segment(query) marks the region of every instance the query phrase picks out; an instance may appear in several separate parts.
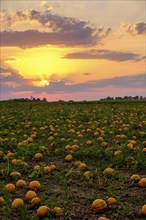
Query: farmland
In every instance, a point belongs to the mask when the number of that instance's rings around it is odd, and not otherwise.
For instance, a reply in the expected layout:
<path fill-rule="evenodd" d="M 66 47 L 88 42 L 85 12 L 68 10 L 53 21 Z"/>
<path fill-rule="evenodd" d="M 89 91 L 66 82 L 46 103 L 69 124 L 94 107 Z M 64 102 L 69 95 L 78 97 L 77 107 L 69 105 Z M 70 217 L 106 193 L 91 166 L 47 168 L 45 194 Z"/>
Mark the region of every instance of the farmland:
<path fill-rule="evenodd" d="M 146 203 L 146 108 L 145 101 L 109 101 L 87 102 L 58 102 L 54 103 L 44 102 L 0 102 L 1 115 L 0 124 L 0 211 L 1 219 L 6 220 L 8 219 L 35 220 L 42 218 L 46 219 L 75 220 L 96 220 L 104 217 L 110 220 L 125 220 L 132 219 L 139 220 L 145 219 L 146 211 L 142 208 Z M 96 199 L 100 199 L 105 202 L 105 206 L 93 207 L 93 203 Z M 12 204 L 16 198 L 20 198 L 23 203 L 14 208 Z M 42 206 L 47 207 L 46 213 L 41 216 L 37 210 Z M 28 199 L 26 193 L 30 190 L 34 191 L 36 195 Z M 40 186 L 29 184 L 33 181 L 39 182 Z M 36 202 L 31 200 L 37 197 Z M 9 183 L 12 184 L 9 188 Z"/>

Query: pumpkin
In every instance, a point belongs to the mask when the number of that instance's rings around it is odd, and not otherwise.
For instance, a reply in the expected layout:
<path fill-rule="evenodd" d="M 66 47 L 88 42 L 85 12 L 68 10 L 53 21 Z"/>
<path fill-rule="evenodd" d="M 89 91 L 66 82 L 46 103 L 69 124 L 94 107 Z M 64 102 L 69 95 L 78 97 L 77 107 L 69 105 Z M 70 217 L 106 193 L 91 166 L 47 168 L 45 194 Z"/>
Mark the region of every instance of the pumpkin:
<path fill-rule="evenodd" d="M 72 144 L 72 149 L 75 150 L 79 149 L 79 146 L 75 144 L 73 146 Z"/>
<path fill-rule="evenodd" d="M 50 166 L 45 166 L 44 169 L 45 172 L 51 172 L 51 170 Z"/>
<path fill-rule="evenodd" d="M 31 201 L 31 204 L 34 205 L 38 205 L 41 201 L 42 200 L 38 197 L 34 197 Z"/>
<path fill-rule="evenodd" d="M 141 210 L 142 214 L 146 216 L 146 204 L 144 205 L 143 205 Z"/>
<path fill-rule="evenodd" d="M 111 204 L 116 204 L 117 202 L 117 200 L 113 197 L 109 197 L 107 200 L 108 203 Z"/>
<path fill-rule="evenodd" d="M 99 217 L 98 220 L 109 220 L 105 217 Z"/>
<path fill-rule="evenodd" d="M 7 154 L 7 158 L 8 156 L 9 158 L 14 156 L 14 153 L 10 152 L 8 152 Z"/>
<path fill-rule="evenodd" d="M 33 143 L 33 138 L 31 137 L 29 138 L 27 138 L 27 142 L 29 143 Z"/>
<path fill-rule="evenodd" d="M 16 184 L 17 187 L 25 187 L 26 185 L 26 181 L 21 179 L 17 181 Z"/>
<path fill-rule="evenodd" d="M 33 170 L 36 171 L 40 170 L 40 166 L 39 165 L 35 165 L 37 166 L 34 166 Z"/>
<path fill-rule="evenodd" d="M 70 154 L 66 156 L 65 159 L 68 163 L 69 162 L 72 160 L 72 155 Z"/>
<path fill-rule="evenodd" d="M 100 212 L 104 210 L 104 209 L 108 207 L 107 206 L 106 202 L 102 199 L 97 199 L 93 201 L 92 206 L 92 210 L 95 212 Z"/>
<path fill-rule="evenodd" d="M 53 135 L 52 137 L 51 135 L 48 139 L 49 141 L 53 141 L 54 139 Z"/>
<path fill-rule="evenodd" d="M 2 197 L 0 197 L 0 205 L 4 204 L 5 202 L 4 198 Z"/>
<path fill-rule="evenodd" d="M 87 165 L 85 163 L 81 162 L 82 163 L 79 163 L 78 167 L 80 170 L 84 170 L 87 169 Z"/>
<path fill-rule="evenodd" d="M 44 156 L 40 153 L 37 153 L 34 155 L 34 159 L 40 159 Z"/>
<path fill-rule="evenodd" d="M 3 157 L 4 155 L 3 151 L 0 151 L 0 157 Z"/>
<path fill-rule="evenodd" d="M 104 175 L 109 176 L 113 176 L 115 172 L 114 169 L 113 169 L 109 167 L 110 168 L 106 168 L 103 173 Z"/>
<path fill-rule="evenodd" d="M 101 143 L 102 148 L 103 147 L 107 147 L 108 143 L 104 141 L 104 142 Z"/>
<path fill-rule="evenodd" d="M 72 146 L 70 145 L 66 145 L 65 148 L 65 150 L 69 151 L 72 150 Z"/>
<path fill-rule="evenodd" d="M 12 172 L 11 172 L 10 176 L 15 177 L 21 177 L 21 173 L 16 171 Z"/>
<path fill-rule="evenodd" d="M 11 183 L 7 184 L 6 183 L 5 187 L 8 192 L 13 192 L 15 189 L 15 185 Z"/>
<path fill-rule="evenodd" d="M 92 141 L 88 140 L 87 142 L 86 140 L 86 144 L 89 146 L 93 144 Z"/>
<path fill-rule="evenodd" d="M 141 178 L 138 183 L 138 185 L 142 187 L 146 187 L 146 178 Z"/>
<path fill-rule="evenodd" d="M 11 203 L 12 208 L 18 208 L 24 205 L 24 203 L 22 199 L 18 198 L 16 198 L 12 203 L 12 205 Z"/>
<path fill-rule="evenodd" d="M 140 176 L 138 174 L 134 174 L 129 178 L 133 181 L 137 181 L 140 180 Z"/>
<path fill-rule="evenodd" d="M 32 198 L 37 197 L 37 196 L 36 192 L 35 192 L 31 190 L 29 190 L 25 195 L 25 199 L 27 200 L 31 200 Z"/>
<path fill-rule="evenodd" d="M 50 208 L 44 205 L 45 206 L 40 206 L 37 210 L 37 214 L 39 217 L 43 217 L 47 215 L 47 214 L 50 210 Z"/>
<path fill-rule="evenodd" d="M 29 188 L 33 190 L 37 190 L 41 188 L 41 183 L 40 185 L 39 181 L 34 180 L 36 181 L 31 181 L 29 185 Z"/>
<path fill-rule="evenodd" d="M 121 154 L 123 152 L 120 150 L 118 150 L 114 152 L 114 156 L 117 156 Z"/>
<path fill-rule="evenodd" d="M 51 163 L 50 168 L 51 170 L 55 170 L 57 168 L 56 165 L 52 164 Z"/>
<path fill-rule="evenodd" d="M 59 207 L 55 207 L 53 210 L 54 213 L 56 217 L 62 216 L 64 214 L 63 209 Z"/>
<path fill-rule="evenodd" d="M 85 177 L 88 178 L 89 178 L 93 177 L 93 173 L 90 171 L 85 171 L 84 174 Z"/>
<path fill-rule="evenodd" d="M 48 149 L 44 146 L 40 146 L 39 149 L 43 152 Z"/>

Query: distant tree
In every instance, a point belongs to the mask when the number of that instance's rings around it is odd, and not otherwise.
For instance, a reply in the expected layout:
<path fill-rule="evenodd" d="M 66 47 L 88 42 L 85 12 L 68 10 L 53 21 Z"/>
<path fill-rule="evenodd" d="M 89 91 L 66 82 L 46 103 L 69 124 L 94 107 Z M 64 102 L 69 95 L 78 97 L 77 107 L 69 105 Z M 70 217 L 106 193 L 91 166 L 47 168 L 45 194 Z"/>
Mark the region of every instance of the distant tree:
<path fill-rule="evenodd" d="M 41 100 L 44 102 L 47 102 L 47 99 L 45 97 Z"/>
<path fill-rule="evenodd" d="M 135 96 L 134 98 L 135 100 L 139 99 L 139 96 Z"/>

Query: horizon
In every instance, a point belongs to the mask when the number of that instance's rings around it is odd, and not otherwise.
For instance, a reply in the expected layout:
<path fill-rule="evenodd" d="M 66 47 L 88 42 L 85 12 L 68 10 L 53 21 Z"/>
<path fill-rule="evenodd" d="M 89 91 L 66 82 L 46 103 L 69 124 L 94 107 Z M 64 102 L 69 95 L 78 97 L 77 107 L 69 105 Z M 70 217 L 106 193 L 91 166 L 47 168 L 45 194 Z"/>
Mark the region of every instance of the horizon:
<path fill-rule="evenodd" d="M 1 0 L 1 53 L 2 55 L 0 59 L 1 63 L 0 69 L 1 75 L 1 100 L 28 98 L 33 96 L 41 99 L 45 97 L 48 101 L 69 100 L 79 101 L 84 100 L 88 101 L 99 100 L 109 96 L 112 97 L 137 96 L 146 97 L 146 71 L 145 60 L 146 56 L 145 51 L 146 24 L 145 17 L 145 1 L 67 1 L 55 1 L 51 0 L 41 1 L 5 1 Z"/>

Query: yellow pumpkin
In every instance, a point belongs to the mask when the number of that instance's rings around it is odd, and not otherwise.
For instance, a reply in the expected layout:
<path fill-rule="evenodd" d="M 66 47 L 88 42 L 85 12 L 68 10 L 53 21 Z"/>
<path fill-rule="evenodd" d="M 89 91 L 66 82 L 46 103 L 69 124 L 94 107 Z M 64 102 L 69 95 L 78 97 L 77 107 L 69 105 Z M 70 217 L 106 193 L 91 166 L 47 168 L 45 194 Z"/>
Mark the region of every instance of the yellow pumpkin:
<path fill-rule="evenodd" d="M 27 200 L 31 200 L 32 198 L 37 197 L 37 196 L 36 192 L 35 192 L 31 190 L 29 190 L 25 195 L 25 199 Z"/>
<path fill-rule="evenodd" d="M 137 181 L 140 180 L 140 176 L 138 174 L 134 174 L 129 178 L 133 181 Z"/>
<path fill-rule="evenodd" d="M 34 166 L 33 170 L 36 171 L 40 170 L 40 166 L 39 165 L 35 165 L 37 166 Z"/>
<path fill-rule="evenodd" d="M 95 212 L 100 212 L 107 208 L 107 206 L 106 202 L 102 199 L 97 199 L 93 201 L 92 206 L 92 210 Z"/>
<path fill-rule="evenodd" d="M 55 164 L 51 164 L 50 167 L 51 170 L 55 170 L 57 168 Z"/>
<path fill-rule="evenodd" d="M 87 169 L 87 165 L 85 163 L 81 162 L 80 164 L 79 162 L 78 168 L 81 170 L 86 170 Z"/>
<path fill-rule="evenodd" d="M 99 217 L 98 220 L 109 220 L 105 217 Z"/>
<path fill-rule="evenodd" d="M 16 171 L 12 172 L 11 172 L 10 176 L 15 177 L 21 177 L 21 173 Z"/>
<path fill-rule="evenodd" d="M 12 208 L 18 208 L 24 205 L 24 203 L 22 199 L 18 198 L 17 198 L 12 202 L 12 206 L 11 204 Z"/>
<path fill-rule="evenodd" d="M 59 207 L 55 207 L 53 210 L 56 217 L 62 216 L 64 214 L 63 209 Z"/>
<path fill-rule="evenodd" d="M 31 181 L 29 185 L 29 188 L 32 190 L 37 190 L 41 188 L 41 183 L 40 185 L 39 181 Z"/>
<path fill-rule="evenodd" d="M 117 200 L 113 197 L 109 197 L 107 200 L 108 203 L 111 204 L 116 204 L 117 202 Z"/>
<path fill-rule="evenodd" d="M 143 205 L 141 210 L 142 214 L 146 216 L 146 204 L 144 205 Z"/>
<path fill-rule="evenodd" d="M 21 179 L 17 181 L 16 184 L 17 187 L 25 187 L 26 185 L 26 181 Z"/>
<path fill-rule="evenodd" d="M 4 204 L 5 202 L 4 198 L 2 197 L 0 197 L 0 205 Z"/>
<path fill-rule="evenodd" d="M 5 187 L 8 192 L 13 192 L 15 189 L 15 185 L 11 183 L 7 184 L 6 183 Z"/>
<path fill-rule="evenodd" d="M 104 175 L 109 176 L 113 176 L 115 172 L 115 170 L 109 167 L 110 168 L 106 168 L 103 173 Z"/>
<path fill-rule="evenodd" d="M 36 153 L 34 156 L 34 160 L 35 158 L 37 160 L 42 158 L 44 156 L 40 153 Z"/>
<path fill-rule="evenodd" d="M 45 166 L 44 169 L 45 172 L 51 172 L 51 170 L 50 166 Z"/>

